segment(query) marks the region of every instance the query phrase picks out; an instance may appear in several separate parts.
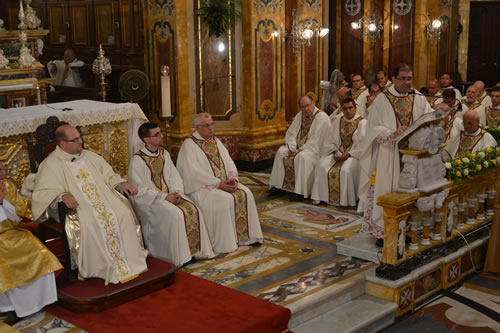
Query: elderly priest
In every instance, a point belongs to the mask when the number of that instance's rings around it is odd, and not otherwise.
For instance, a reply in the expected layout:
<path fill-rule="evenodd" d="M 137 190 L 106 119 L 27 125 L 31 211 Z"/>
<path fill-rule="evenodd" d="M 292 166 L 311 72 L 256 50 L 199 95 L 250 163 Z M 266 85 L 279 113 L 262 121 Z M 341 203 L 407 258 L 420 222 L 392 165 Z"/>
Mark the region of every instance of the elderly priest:
<path fill-rule="evenodd" d="M 209 113 L 198 113 L 194 121 L 196 132 L 190 137 L 185 140 L 180 149 L 177 161 L 177 168 L 183 179 L 185 191 L 199 208 L 204 216 L 209 235 L 214 251 L 221 253 L 227 253 L 238 249 L 238 245 L 255 245 L 263 243 L 263 238 L 255 201 L 252 192 L 245 186 L 239 183 L 237 169 L 227 150 L 218 138 L 214 137 L 215 131 L 213 120 Z"/>
<path fill-rule="evenodd" d="M 57 301 L 57 294 L 54 271 L 63 268 L 56 257 L 29 231 L 17 226 L 21 219 L 18 214 L 25 214 L 29 201 L 15 200 L 19 195 L 15 190 L 9 189 L 5 179 L 6 173 L 3 165 L 0 161 L 0 312 L 10 312 L 9 323 L 13 323 L 19 317 L 27 316 L 38 311 L 46 305 Z"/>
<path fill-rule="evenodd" d="M 445 148 L 447 155 L 446 157 L 451 159 L 469 152 L 473 153 L 478 150 L 482 150 L 491 147 L 495 147 L 497 143 L 493 136 L 479 127 L 480 122 L 478 113 L 474 110 L 469 110 L 463 113 L 463 130 L 457 130 L 452 132 L 452 136 L 448 142 Z"/>
<path fill-rule="evenodd" d="M 110 283 L 127 282 L 147 270 L 146 261 L 147 251 L 143 249 L 141 231 L 130 203 L 113 189 L 120 189 L 126 194 L 133 197 L 138 190 L 113 171 L 111 167 L 102 157 L 88 150 L 83 150 L 82 139 L 78 130 L 70 125 L 61 125 L 55 131 L 57 147 L 41 164 L 37 173 L 33 195 L 33 216 L 38 219 L 47 212 L 49 208 L 55 208 L 60 201 L 64 202 L 68 208 L 76 210 L 77 219 L 66 225 L 66 229 L 70 228 L 76 237 L 68 237 L 73 258 L 77 265 L 81 278 L 99 277 Z"/>
<path fill-rule="evenodd" d="M 294 120 L 288 129 L 285 138 L 285 145 L 280 147 L 276 154 L 269 183 L 271 188 L 273 187 L 295 193 L 294 198 L 296 201 L 309 197 L 313 186 L 315 165 L 319 157 L 321 145 L 321 138 L 330 125 L 330 120 L 326 113 L 315 107 L 314 100 L 309 96 L 302 96 L 299 102 L 301 110 L 296 116 Z"/>

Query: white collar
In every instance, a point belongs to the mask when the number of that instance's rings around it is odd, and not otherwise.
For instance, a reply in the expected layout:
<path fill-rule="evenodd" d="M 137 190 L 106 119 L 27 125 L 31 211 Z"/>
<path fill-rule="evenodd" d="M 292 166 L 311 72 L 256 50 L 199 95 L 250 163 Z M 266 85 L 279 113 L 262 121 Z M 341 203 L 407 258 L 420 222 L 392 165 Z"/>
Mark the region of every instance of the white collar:
<path fill-rule="evenodd" d="M 469 133 L 465 132 L 465 131 L 464 129 L 464 133 L 466 136 L 470 136 L 475 137 L 479 135 L 481 131 L 481 130 L 480 126 L 475 132 Z"/>
<path fill-rule="evenodd" d="M 359 114 L 355 114 L 353 118 L 349 119 L 348 119 L 343 115 L 342 114 L 343 119 L 347 122 L 352 122 L 361 116 Z"/>
<path fill-rule="evenodd" d="M 394 89 L 394 85 L 393 85 L 389 87 L 388 90 L 390 93 L 398 97 L 405 97 L 409 94 L 407 93 L 402 94 L 398 92 L 397 92 L 395 88 Z"/>
<path fill-rule="evenodd" d="M 141 149 L 142 152 L 149 156 L 155 157 L 159 155 L 161 147 L 160 146 L 156 152 L 152 152 L 148 149 L 145 147 Z"/>

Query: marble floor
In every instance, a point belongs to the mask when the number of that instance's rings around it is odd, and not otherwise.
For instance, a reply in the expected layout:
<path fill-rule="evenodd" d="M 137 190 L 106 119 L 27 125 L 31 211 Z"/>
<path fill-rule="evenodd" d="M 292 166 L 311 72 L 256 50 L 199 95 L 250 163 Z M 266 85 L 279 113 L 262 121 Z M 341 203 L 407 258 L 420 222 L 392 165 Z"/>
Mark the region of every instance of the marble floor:
<path fill-rule="evenodd" d="M 351 209 L 340 209 L 325 205 L 313 205 L 310 200 L 299 202 L 290 201 L 287 194 L 270 195 L 267 191 L 269 173 L 241 173 L 240 181 L 251 189 L 255 197 L 265 240 L 263 245 L 257 247 L 243 246 L 234 252 L 211 260 L 198 261 L 183 268 L 184 271 L 289 308 L 293 313 L 322 298 L 332 290 L 359 280 L 361 273 L 375 265 L 368 261 L 357 259 L 337 253 L 337 242 L 359 235 L 361 216 Z M 403 318 L 390 327 L 386 328 L 383 332 L 441 332 L 466 332 L 470 328 L 477 328 L 479 332 L 500 332 L 498 316 L 500 305 L 500 280 L 478 275 L 477 281 L 472 279 L 451 295 L 444 296 L 411 315 Z M 42 310 L 37 317 L 45 325 L 42 329 L 30 330 L 21 330 L 27 332 L 62 332 L 67 331 L 78 332 L 79 328 L 63 327 L 72 324 L 60 322 L 60 327 L 54 330 L 50 328 L 58 318 L 48 318 Z M 332 332 L 325 323 L 309 327 L 305 332 Z M 479 308 L 462 303 L 464 298 L 472 298 L 474 302 L 483 306 Z M 406 331 L 406 323 L 421 329 Z M 0 333 L 4 332 L 0 321 Z M 473 314 L 467 318 L 464 313 Z M 482 311 L 486 311 L 489 315 L 484 315 Z"/>

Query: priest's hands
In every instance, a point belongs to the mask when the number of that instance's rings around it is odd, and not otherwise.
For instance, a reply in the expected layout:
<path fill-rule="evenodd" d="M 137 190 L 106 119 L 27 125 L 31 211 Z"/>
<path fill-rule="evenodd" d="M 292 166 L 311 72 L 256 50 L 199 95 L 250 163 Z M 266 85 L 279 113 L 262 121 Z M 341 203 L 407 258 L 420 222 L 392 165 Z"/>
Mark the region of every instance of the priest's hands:
<path fill-rule="evenodd" d="M 129 196 L 135 196 L 138 192 L 137 188 L 133 185 L 126 182 L 122 183 L 121 184 L 121 185 L 123 192 Z"/>
<path fill-rule="evenodd" d="M 61 199 L 69 209 L 77 209 L 78 205 L 78 203 L 74 197 L 74 196 L 68 193 L 62 196 Z"/>
<path fill-rule="evenodd" d="M 299 149 L 294 149 L 296 150 L 291 150 L 288 152 L 288 156 L 294 156 L 301 152 L 303 150 Z"/>
<path fill-rule="evenodd" d="M 347 160 L 350 156 L 350 154 L 346 152 L 340 154 L 334 153 L 333 156 L 336 162 L 337 161 L 343 161 Z"/>
<path fill-rule="evenodd" d="M 238 182 L 234 179 L 230 179 L 232 180 L 222 180 L 219 184 L 218 188 L 225 191 L 229 193 L 232 193 L 236 191 L 238 187 Z"/>
<path fill-rule="evenodd" d="M 181 200 L 181 194 L 178 192 L 172 192 L 167 195 L 165 199 L 166 200 L 175 205 L 179 204 Z"/>
<path fill-rule="evenodd" d="M 3 180 L 0 180 L 0 203 L 2 203 L 5 197 L 7 192 L 7 188 L 6 184 Z"/>
<path fill-rule="evenodd" d="M 393 132 L 393 136 L 395 137 L 402 133 L 403 132 L 408 128 L 408 126 L 404 126 L 404 125 L 400 127 L 395 131 Z"/>

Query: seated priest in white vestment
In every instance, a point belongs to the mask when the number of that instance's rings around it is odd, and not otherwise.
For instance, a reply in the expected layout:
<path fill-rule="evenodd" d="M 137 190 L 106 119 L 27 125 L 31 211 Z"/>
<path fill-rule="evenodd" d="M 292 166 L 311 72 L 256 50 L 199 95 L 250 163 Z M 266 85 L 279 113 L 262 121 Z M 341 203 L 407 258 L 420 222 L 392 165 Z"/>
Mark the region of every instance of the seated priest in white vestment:
<path fill-rule="evenodd" d="M 357 112 L 361 117 L 365 117 L 365 113 L 367 101 L 369 95 L 369 91 L 365 84 L 362 74 L 356 72 L 353 76 L 352 81 L 353 87 L 352 85 L 351 93 L 352 97 L 356 104 L 356 108 Z M 343 110 L 341 107 L 341 111 Z M 342 112 L 339 113 L 342 114 Z"/>
<path fill-rule="evenodd" d="M 424 114 L 433 111 L 425 97 L 412 89 L 413 71 L 408 65 L 402 64 L 395 67 L 392 78 L 394 84 L 383 93 L 379 94 L 372 105 L 367 124 L 366 135 L 362 143 L 360 162 L 361 166 L 359 193 L 360 200 L 363 204 L 364 218 L 361 230 L 378 238 L 380 245 L 384 235 L 384 222 L 382 216 L 382 207 L 376 204 L 377 198 L 398 188 L 400 169 L 399 154 L 394 139 L 416 120 Z"/>
<path fill-rule="evenodd" d="M 463 116 L 463 129 L 459 131 L 455 131 L 450 139 L 447 143 L 445 150 L 448 154 L 445 154 L 444 158 L 451 159 L 469 152 L 473 153 L 478 150 L 482 150 L 491 147 L 495 147 L 497 143 L 493 136 L 479 127 L 479 117 L 476 111 L 472 110 L 467 110 Z"/>
<path fill-rule="evenodd" d="M 309 197 L 311 192 L 314 180 L 314 169 L 321 152 L 320 152 L 323 136 L 329 128 L 330 124 L 330 120 L 326 113 L 321 111 L 315 107 L 314 99 L 307 95 L 300 98 L 299 103 L 301 110 L 296 116 L 286 133 L 285 140 L 285 145 L 280 147 L 275 156 L 269 184 L 272 187 L 294 193 L 293 200 L 299 200 Z"/>
<path fill-rule="evenodd" d="M 376 76 L 377 80 L 378 83 L 382 90 L 382 91 L 386 91 L 387 89 L 393 85 L 393 83 L 389 80 L 388 79 L 388 75 L 387 71 L 383 70 L 379 70 L 381 71 L 378 71 Z"/>
<path fill-rule="evenodd" d="M 441 74 L 439 82 L 440 82 L 440 86 L 442 90 L 442 92 L 447 89 L 451 89 L 455 91 L 456 97 L 459 100 L 461 100 L 462 96 L 461 92 L 456 88 L 452 86 L 452 83 L 453 81 L 451 77 L 451 73 L 446 72 L 442 74 Z"/>
<path fill-rule="evenodd" d="M 147 252 L 143 247 L 142 237 L 139 223 L 128 200 L 118 193 L 115 188 L 123 191 L 128 197 L 137 194 L 136 187 L 125 182 L 102 157 L 88 150 L 83 150 L 83 141 L 78 130 L 70 125 L 63 125 L 58 127 L 55 133 L 57 147 L 41 164 L 37 172 L 32 203 L 33 215 L 36 220 L 48 213 L 49 208 L 56 208 L 59 201 L 64 202 L 69 209 L 76 210 L 75 217 L 66 220 L 66 230 L 73 260 L 78 267 L 80 276 L 84 278 L 98 277 L 104 279 L 106 283 L 127 282 L 147 270 L 146 260 Z"/>
<path fill-rule="evenodd" d="M 159 126 L 153 123 L 145 123 L 140 126 L 138 133 L 145 146 L 132 157 L 129 166 L 129 182 L 138 188 L 138 194 L 132 197 L 131 200 L 140 219 L 146 247 L 153 256 L 164 258 L 178 266 L 194 261 L 192 257 L 203 258 L 210 258 L 214 257 L 203 216 L 198 208 L 184 194 L 183 182 L 168 153 L 162 146 L 163 142 L 163 135 Z"/>
<path fill-rule="evenodd" d="M 214 136 L 215 129 L 213 120 L 209 113 L 198 113 L 194 121 L 196 132 L 184 141 L 179 152 L 177 162 L 177 168 L 184 182 L 184 191 L 199 208 L 203 215 L 213 249 L 219 253 L 227 253 L 237 250 L 239 245 L 260 245 L 263 241 L 261 228 L 254 197 L 251 191 L 245 186 L 239 183 L 237 169 L 227 150 L 218 138 Z"/>
<path fill-rule="evenodd" d="M 436 102 L 436 101 L 442 97 L 442 92 L 439 85 L 439 81 L 435 79 L 433 79 L 428 81 L 427 86 L 428 94 L 426 95 L 426 99 L 432 107 Z"/>
<path fill-rule="evenodd" d="M 464 112 L 468 110 L 475 110 L 479 117 L 481 126 L 486 124 L 485 108 L 479 101 L 479 93 L 478 88 L 474 85 L 472 85 L 467 88 L 466 96 L 461 99 L 462 109 Z"/>
<path fill-rule="evenodd" d="M 54 85 L 66 86 L 73 87 L 84 87 L 84 84 L 80 76 L 79 70 L 84 66 L 84 62 L 76 59 L 76 55 L 73 49 L 66 49 L 64 53 L 64 60 L 55 60 L 47 62 L 47 68 L 51 77 L 51 78 L 55 78 Z"/>
<path fill-rule="evenodd" d="M 482 104 L 485 109 L 491 106 L 492 105 L 492 101 L 490 96 L 489 96 L 485 90 L 485 86 L 484 82 L 479 80 L 474 82 L 474 87 L 475 85 L 478 90 L 478 102 Z"/>
<path fill-rule="evenodd" d="M 316 205 L 321 201 L 335 205 L 346 206 L 356 206 L 358 197 L 357 195 L 359 183 L 359 167 L 360 145 L 361 141 L 365 134 L 365 130 L 367 121 L 356 112 L 356 104 L 353 99 L 349 98 L 342 101 L 342 106 L 343 116 L 337 118 L 328 132 L 324 144 L 325 156 L 320 159 L 316 166 L 314 184 L 312 189 L 311 198 Z"/>
<path fill-rule="evenodd" d="M 19 200 L 20 196 L 16 189 L 8 188 L 5 177 L 6 173 L 4 166 L 0 161 L 0 298 L 0 312 L 10 312 L 9 321 L 15 322 L 18 317 L 25 317 L 38 311 L 47 305 L 57 301 L 57 294 L 54 271 L 62 269 L 62 266 L 54 255 L 28 230 L 17 226 L 21 220 L 20 214 L 25 214 L 29 209 L 29 200 Z"/>
<path fill-rule="evenodd" d="M 485 109 L 486 117 L 486 126 L 491 127 L 496 127 L 496 128 L 500 127 L 500 86 L 496 86 L 491 89 L 491 106 L 489 106 Z"/>

